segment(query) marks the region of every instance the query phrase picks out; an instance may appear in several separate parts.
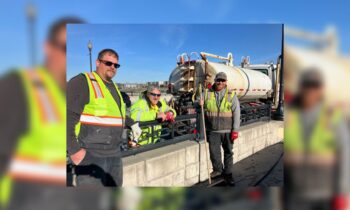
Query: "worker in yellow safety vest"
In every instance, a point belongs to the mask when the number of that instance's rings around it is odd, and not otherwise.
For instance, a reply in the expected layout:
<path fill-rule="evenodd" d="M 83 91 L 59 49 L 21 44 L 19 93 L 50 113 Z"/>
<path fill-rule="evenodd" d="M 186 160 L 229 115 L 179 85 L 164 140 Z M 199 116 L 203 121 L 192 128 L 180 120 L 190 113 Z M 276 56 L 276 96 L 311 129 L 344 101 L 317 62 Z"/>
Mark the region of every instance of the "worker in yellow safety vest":
<path fill-rule="evenodd" d="M 135 123 L 130 117 L 126 116 L 126 106 L 122 96 L 118 88 L 112 79 L 117 73 L 117 71 L 120 66 L 118 53 L 112 49 L 104 49 L 100 51 L 96 60 L 96 71 L 77 75 L 68 82 L 67 93 L 67 148 L 69 156 L 74 165 L 77 176 L 76 182 L 78 186 L 122 186 L 123 178 L 123 171 L 121 155 L 121 146 L 126 139 L 126 127 L 131 128 L 134 135 L 138 136 L 142 133 L 137 122 Z"/>
<path fill-rule="evenodd" d="M 316 69 L 306 70 L 300 77 L 299 94 L 292 105 L 287 109 L 284 146 L 285 150 L 285 182 L 286 196 L 285 209 L 331 209 L 342 210 L 346 209 L 347 201 L 345 194 L 348 190 L 349 184 L 349 157 L 350 142 L 348 138 L 349 134 L 346 122 L 342 119 L 341 112 L 335 108 L 328 107 L 323 101 L 323 81 L 322 74 Z"/>
<path fill-rule="evenodd" d="M 215 75 L 215 83 L 211 88 L 205 89 L 204 96 L 204 101 L 201 99 L 200 104 L 204 106 L 204 108 L 206 131 L 209 144 L 210 157 L 213 167 L 213 172 L 209 175 L 213 178 L 223 175 L 228 185 L 233 186 L 235 185 L 233 170 L 233 148 L 234 142 L 238 137 L 240 125 L 240 104 L 237 96 L 234 91 L 230 90 L 227 85 L 227 76 L 225 72 L 220 72 Z M 222 163 L 221 148 L 224 150 L 224 164 Z"/>
<path fill-rule="evenodd" d="M 131 106 L 130 115 L 133 120 L 137 122 L 141 122 L 152 121 L 157 119 L 161 122 L 168 121 L 174 121 L 176 114 L 175 110 L 168 106 L 164 99 L 160 99 L 161 93 L 158 87 L 150 85 L 145 93 L 141 95 L 139 99 Z M 142 128 L 142 132 L 141 136 L 137 139 L 131 137 L 132 141 L 128 144 L 132 147 L 138 145 L 136 144 L 142 145 L 154 143 L 160 138 L 162 125 L 155 125 L 155 126 L 150 126 Z M 153 127 L 153 139 L 152 136 L 152 127 Z"/>
<path fill-rule="evenodd" d="M 66 181 L 66 100 L 65 94 L 66 78 L 66 24 L 83 22 L 76 18 L 62 18 L 51 25 L 44 47 L 44 64 L 31 69 L 19 69 L 4 75 L 0 80 L 0 97 L 5 100 L 0 100 L 0 114 L 1 118 L 0 135 L 0 209 L 16 210 L 27 209 L 49 209 L 58 210 L 67 209 L 84 209 L 88 206 L 95 209 L 100 208 L 97 203 L 96 190 L 88 194 L 88 190 L 78 193 L 65 191 Z M 79 205 L 80 201 L 85 201 L 86 205 Z"/>

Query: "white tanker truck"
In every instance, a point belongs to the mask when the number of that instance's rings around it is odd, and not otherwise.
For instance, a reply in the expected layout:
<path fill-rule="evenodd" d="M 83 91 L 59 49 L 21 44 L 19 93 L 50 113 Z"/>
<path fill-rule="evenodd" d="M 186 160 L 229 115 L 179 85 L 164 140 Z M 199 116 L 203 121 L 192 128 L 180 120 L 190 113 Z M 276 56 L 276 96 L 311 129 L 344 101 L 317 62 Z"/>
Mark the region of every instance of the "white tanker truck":
<path fill-rule="evenodd" d="M 228 88 L 236 93 L 241 103 L 242 117 L 242 123 L 248 123 L 248 121 L 256 120 L 262 117 L 270 117 L 271 112 L 271 108 L 277 108 L 278 86 L 279 81 L 278 77 L 279 61 L 276 65 L 272 63 L 268 64 L 251 65 L 248 57 L 242 59 L 241 66 L 233 66 L 233 55 L 229 52 L 227 57 L 224 57 L 208 53 L 202 52 L 198 54 L 193 52 L 189 55 L 184 53 L 177 57 L 177 66 L 172 72 L 169 78 L 169 83 L 168 92 L 173 95 L 173 105 L 179 114 L 190 114 L 194 113 L 193 102 L 197 94 L 199 94 L 199 84 L 206 88 L 214 83 L 215 75 L 220 72 L 225 72 L 228 78 Z M 208 57 L 219 59 L 219 62 L 208 61 Z M 196 57 L 195 60 L 190 58 Z"/>

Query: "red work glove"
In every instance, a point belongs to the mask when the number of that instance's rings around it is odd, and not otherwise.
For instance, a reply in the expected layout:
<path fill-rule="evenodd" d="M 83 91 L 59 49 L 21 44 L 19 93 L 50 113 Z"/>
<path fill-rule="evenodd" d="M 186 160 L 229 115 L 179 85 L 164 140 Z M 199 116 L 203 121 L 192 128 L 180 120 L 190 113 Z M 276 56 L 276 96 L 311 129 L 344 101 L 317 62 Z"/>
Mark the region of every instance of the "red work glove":
<path fill-rule="evenodd" d="M 334 210 L 346 210 L 348 207 L 348 197 L 347 199 L 346 195 L 340 194 L 341 195 L 336 195 L 333 199 L 332 205 L 333 209 Z"/>
<path fill-rule="evenodd" d="M 234 131 L 231 131 L 231 135 L 230 136 L 232 144 L 238 137 L 238 132 Z"/>
<path fill-rule="evenodd" d="M 170 122 L 174 122 L 175 121 L 174 118 L 174 114 L 170 111 L 166 113 L 166 117 L 165 120 Z"/>

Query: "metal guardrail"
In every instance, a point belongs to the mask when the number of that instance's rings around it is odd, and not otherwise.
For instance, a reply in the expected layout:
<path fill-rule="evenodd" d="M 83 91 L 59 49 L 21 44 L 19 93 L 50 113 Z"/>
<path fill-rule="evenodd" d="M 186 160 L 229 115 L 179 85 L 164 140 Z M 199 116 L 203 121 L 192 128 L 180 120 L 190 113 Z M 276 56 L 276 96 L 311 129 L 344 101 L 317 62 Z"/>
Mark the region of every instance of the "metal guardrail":
<path fill-rule="evenodd" d="M 151 143 L 134 148 L 130 148 L 126 142 L 121 146 L 122 152 L 122 157 L 128 156 L 162 147 L 166 145 L 174 144 L 180 142 L 187 140 L 195 140 L 197 136 L 193 133 L 196 127 L 196 120 L 197 114 L 192 114 L 190 115 L 184 115 L 176 117 L 174 122 L 170 123 L 170 122 L 160 122 L 156 120 L 152 121 L 142 122 L 139 123 L 140 128 L 147 128 L 151 127 L 151 132 L 147 134 L 145 138 L 150 138 L 152 139 Z M 163 126 L 160 130 L 160 134 L 158 137 L 154 127 L 156 126 Z M 142 139 L 139 140 L 142 141 Z"/>
<path fill-rule="evenodd" d="M 174 144 L 187 140 L 199 140 L 203 139 L 201 129 L 202 123 L 199 117 L 198 119 L 198 114 L 190 114 L 186 115 L 181 115 L 176 117 L 175 122 L 171 123 L 167 122 L 160 122 L 156 120 L 144 122 L 140 122 L 139 126 L 142 128 L 151 128 L 151 132 L 145 135 L 145 137 L 147 140 L 151 137 L 151 143 L 139 146 L 140 147 L 130 148 L 127 143 L 128 142 L 124 142 L 121 147 L 123 157 L 128 156 L 147 151 L 159 148 L 167 145 Z M 264 121 L 271 121 L 271 106 L 268 104 L 255 107 L 245 107 L 241 108 L 241 126 L 247 125 L 255 122 Z M 160 135 L 157 136 L 154 126 L 161 126 Z M 194 135 L 194 130 L 197 128 L 198 133 Z"/>
<path fill-rule="evenodd" d="M 254 107 L 247 107 L 241 108 L 241 126 L 249 124 L 260 121 L 270 121 L 271 119 L 271 105 L 269 104 L 265 104 L 260 106 Z"/>

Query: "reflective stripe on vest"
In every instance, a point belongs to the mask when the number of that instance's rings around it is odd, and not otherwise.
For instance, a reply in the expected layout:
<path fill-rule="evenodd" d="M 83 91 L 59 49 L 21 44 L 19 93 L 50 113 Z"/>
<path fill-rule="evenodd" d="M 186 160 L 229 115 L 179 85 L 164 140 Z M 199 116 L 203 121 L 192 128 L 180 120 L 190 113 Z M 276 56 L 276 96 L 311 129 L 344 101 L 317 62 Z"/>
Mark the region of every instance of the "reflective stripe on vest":
<path fill-rule="evenodd" d="M 113 117 L 103 116 L 99 117 L 91 115 L 86 114 L 82 114 L 80 118 L 80 122 L 83 124 L 88 124 L 104 126 L 122 126 L 123 122 L 123 118 L 119 117 Z"/>
<path fill-rule="evenodd" d="M 91 80 L 89 80 L 92 86 L 93 91 L 95 96 L 95 98 L 102 98 L 104 97 L 103 92 L 99 84 L 96 79 L 95 75 L 91 72 L 87 73 L 86 73 L 90 79 Z"/>
<path fill-rule="evenodd" d="M 24 76 L 33 83 L 34 88 L 33 90 L 33 94 L 40 110 L 40 116 L 42 121 L 47 122 L 56 122 L 60 120 L 60 117 L 57 109 L 55 105 L 54 107 L 54 102 L 53 97 L 44 86 L 43 82 L 42 82 L 44 79 L 42 74 L 41 74 L 37 71 L 33 71 L 29 70 L 24 72 Z"/>
<path fill-rule="evenodd" d="M 44 181 L 53 183 L 66 184 L 66 163 L 52 164 L 42 162 L 34 160 L 23 159 L 19 158 L 14 158 L 11 162 L 9 170 L 9 174 L 12 178 L 26 180 L 30 180 L 42 182 Z"/>

